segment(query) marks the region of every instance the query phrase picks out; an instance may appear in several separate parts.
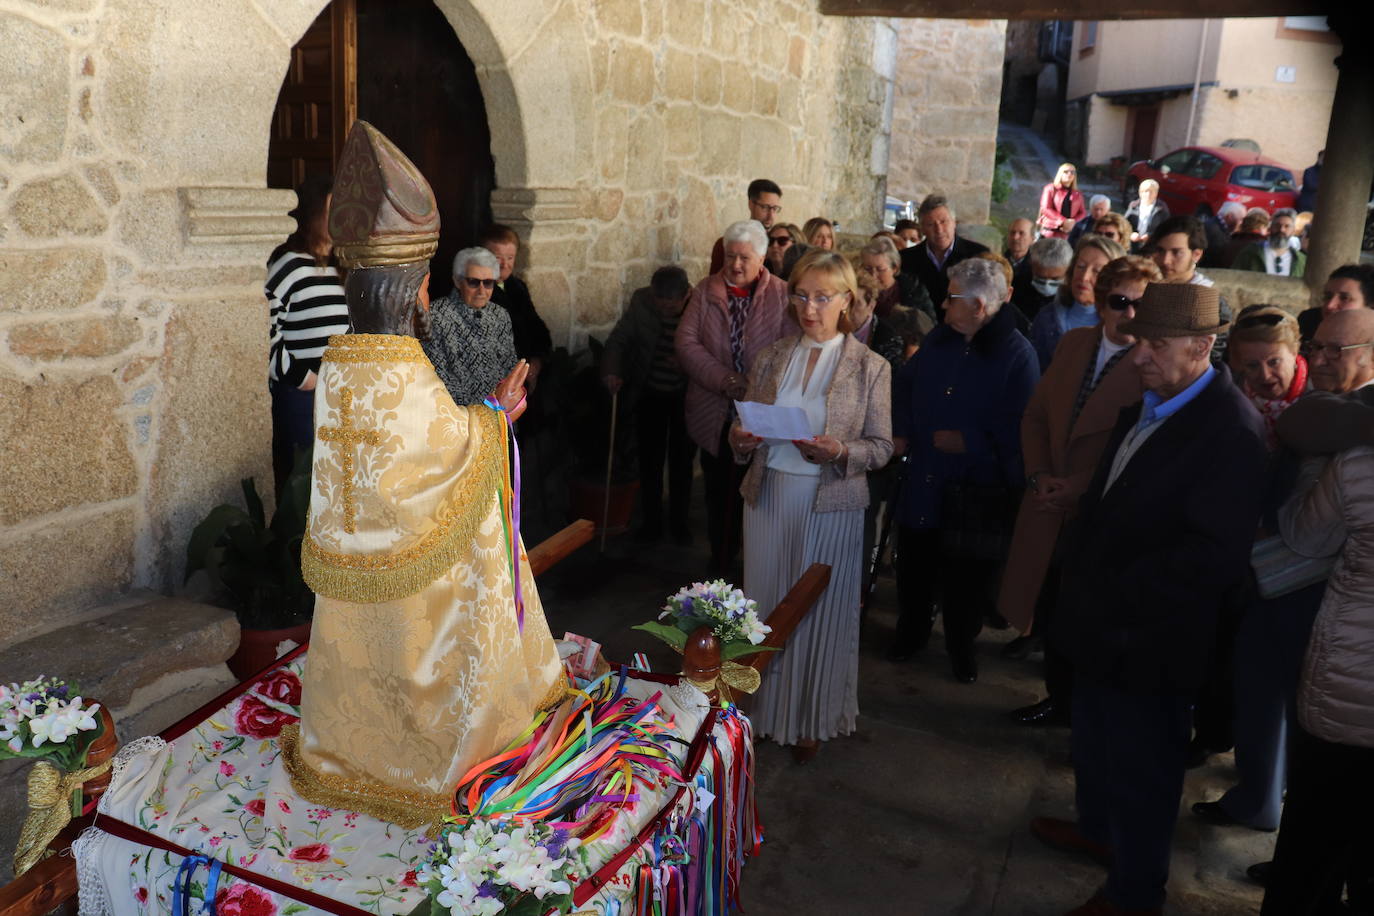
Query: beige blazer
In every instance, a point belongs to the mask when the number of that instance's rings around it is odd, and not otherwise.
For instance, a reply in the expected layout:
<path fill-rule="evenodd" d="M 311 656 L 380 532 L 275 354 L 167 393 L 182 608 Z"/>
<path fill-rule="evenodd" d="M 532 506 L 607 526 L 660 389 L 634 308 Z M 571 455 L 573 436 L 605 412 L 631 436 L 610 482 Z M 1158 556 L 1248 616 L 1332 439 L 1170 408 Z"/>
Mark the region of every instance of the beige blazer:
<path fill-rule="evenodd" d="M 826 395 L 825 434 L 845 444 L 849 456 L 842 462 L 823 464 L 813 512 L 825 512 L 864 509 L 870 500 L 866 472 L 885 466 L 892 453 L 891 414 L 891 370 L 887 361 L 851 335 L 845 335 L 838 364 Z M 752 364 L 745 400 L 773 404 L 792 354 L 802 341 L 801 334 L 780 339 L 759 353 Z M 748 505 L 757 506 L 767 459 L 767 443 L 756 448 L 740 490 Z M 737 462 L 750 460 L 736 453 Z"/>

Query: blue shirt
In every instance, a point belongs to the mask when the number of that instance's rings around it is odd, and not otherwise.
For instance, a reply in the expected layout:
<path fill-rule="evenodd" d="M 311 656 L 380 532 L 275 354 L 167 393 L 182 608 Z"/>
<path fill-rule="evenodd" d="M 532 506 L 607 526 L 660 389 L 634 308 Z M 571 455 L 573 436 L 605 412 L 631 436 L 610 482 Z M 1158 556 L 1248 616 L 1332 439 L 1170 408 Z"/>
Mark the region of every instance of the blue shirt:
<path fill-rule="evenodd" d="M 944 265 L 952 253 L 955 244 L 953 241 L 944 252 L 938 258 L 932 246 L 927 242 L 927 253 L 930 260 L 936 267 L 943 270 Z"/>
<path fill-rule="evenodd" d="M 1142 429 L 1168 418 L 1192 401 L 1208 386 L 1216 375 L 1218 371 L 1210 364 L 1204 373 L 1185 389 L 1167 400 L 1163 400 L 1154 391 L 1145 391 L 1143 398 L 1143 407 L 1137 426 Z"/>
<path fill-rule="evenodd" d="M 1100 321 L 1095 306 L 1073 303 L 1066 305 L 1056 302 L 1041 309 L 1032 321 L 1028 336 L 1038 359 L 1040 371 L 1045 372 L 1064 333 L 1075 328 L 1094 326 Z"/>

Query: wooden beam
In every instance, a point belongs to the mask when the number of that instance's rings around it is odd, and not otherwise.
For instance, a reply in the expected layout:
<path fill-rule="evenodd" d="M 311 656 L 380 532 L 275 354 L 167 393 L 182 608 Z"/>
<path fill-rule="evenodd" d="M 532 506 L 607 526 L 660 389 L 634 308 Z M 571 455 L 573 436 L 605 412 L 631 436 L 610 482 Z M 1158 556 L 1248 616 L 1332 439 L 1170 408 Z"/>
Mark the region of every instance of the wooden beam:
<path fill-rule="evenodd" d="M 769 615 L 767 623 L 772 629 L 763 642 L 763 646 L 781 649 L 828 585 L 831 577 L 831 566 L 817 563 L 807 569 Z M 740 657 L 737 663 L 749 666 L 762 673 L 777 652 L 769 651 Z"/>
<path fill-rule="evenodd" d="M 93 814 L 72 821 L 49 846 L 59 853 L 38 863 L 23 875 L 0 887 L 0 916 L 42 916 L 75 899 L 78 890 L 75 862 L 69 850 L 71 843 L 93 820 Z"/>
<path fill-rule="evenodd" d="M 973 0 L 961 6 L 942 0 L 820 0 L 819 9 L 823 15 L 919 18 L 1046 20 L 1088 20 L 1259 17 L 1297 15 L 1325 15 L 1332 10 L 1332 0 L 1136 0 L 1117 6 L 1104 5 L 1098 0 L 1041 0 L 1028 4 L 1019 0 Z"/>
<path fill-rule="evenodd" d="M 526 553 L 532 573 L 536 577 L 590 541 L 595 534 L 595 523 L 586 519 L 579 519 L 553 535 Z"/>

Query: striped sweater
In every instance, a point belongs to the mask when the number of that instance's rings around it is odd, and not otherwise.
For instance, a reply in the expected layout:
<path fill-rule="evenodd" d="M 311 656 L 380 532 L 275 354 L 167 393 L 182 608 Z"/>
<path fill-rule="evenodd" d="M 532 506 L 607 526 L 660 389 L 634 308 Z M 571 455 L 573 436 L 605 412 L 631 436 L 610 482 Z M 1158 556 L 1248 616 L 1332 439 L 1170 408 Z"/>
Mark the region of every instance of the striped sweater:
<path fill-rule="evenodd" d="M 350 322 L 346 301 L 337 269 L 331 266 L 317 267 L 312 256 L 288 250 L 269 263 L 265 292 L 270 308 L 269 380 L 300 387 L 309 372 L 317 372 L 330 335 L 348 333 Z"/>

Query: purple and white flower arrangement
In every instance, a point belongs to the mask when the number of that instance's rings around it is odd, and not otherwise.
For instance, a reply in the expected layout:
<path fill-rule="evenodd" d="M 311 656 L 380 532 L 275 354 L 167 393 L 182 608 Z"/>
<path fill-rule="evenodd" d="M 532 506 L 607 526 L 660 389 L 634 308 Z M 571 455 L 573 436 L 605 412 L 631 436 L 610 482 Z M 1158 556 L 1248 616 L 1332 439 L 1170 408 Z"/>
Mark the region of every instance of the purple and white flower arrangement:
<path fill-rule="evenodd" d="M 91 742 L 100 732 L 99 703 L 85 702 L 67 682 L 53 678 L 39 678 L 20 683 L 0 684 L 0 757 L 45 758 L 67 771 L 80 767 Z"/>
<path fill-rule="evenodd" d="M 432 916 L 475 914 L 482 916 L 539 916 L 554 910 L 564 914 L 572 907 L 572 892 L 581 863 L 580 840 L 570 836 L 566 830 L 530 820 L 476 818 L 461 824 L 448 825 L 438 839 L 431 860 L 420 869 L 416 881 L 430 893 Z"/>
<path fill-rule="evenodd" d="M 707 627 L 722 645 L 722 658 L 727 660 L 760 651 L 760 644 L 772 630 L 758 618 L 756 602 L 746 597 L 741 590 L 720 579 L 704 582 L 697 582 L 683 588 L 668 598 L 656 621 L 634 627 L 649 632 L 681 651 L 689 634 L 701 627 Z"/>

